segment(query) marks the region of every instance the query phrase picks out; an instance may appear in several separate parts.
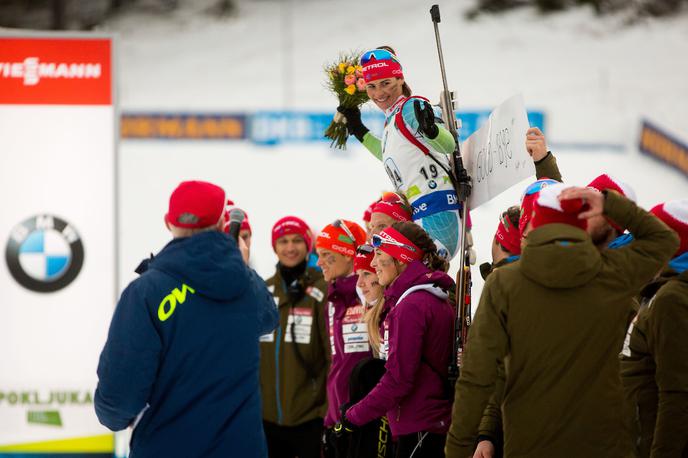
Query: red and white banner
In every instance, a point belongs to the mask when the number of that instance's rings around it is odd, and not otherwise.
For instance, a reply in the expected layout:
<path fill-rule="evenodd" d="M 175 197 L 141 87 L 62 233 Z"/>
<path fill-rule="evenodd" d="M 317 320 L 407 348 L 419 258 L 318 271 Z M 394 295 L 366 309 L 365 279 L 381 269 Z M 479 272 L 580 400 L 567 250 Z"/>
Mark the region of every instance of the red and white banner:
<path fill-rule="evenodd" d="M 116 186 L 117 112 L 113 87 L 113 38 L 87 35 L 42 34 L 24 37 L 0 35 L 0 150 L 3 156 L 0 171 L 0 194 L 5 196 L 0 224 L 0 247 L 5 255 L 0 262 L 0 288 L 4 295 L 0 308 L 0 348 L 10 349 L 0 353 L 0 453 L 32 453 L 46 456 L 58 452 L 97 457 L 113 455 L 113 435 L 96 420 L 93 403 L 98 357 L 105 340 L 117 293 L 116 272 Z"/>
<path fill-rule="evenodd" d="M 38 105 L 110 105 L 112 101 L 111 39 L 2 38 L 0 42 L 0 104 Z"/>

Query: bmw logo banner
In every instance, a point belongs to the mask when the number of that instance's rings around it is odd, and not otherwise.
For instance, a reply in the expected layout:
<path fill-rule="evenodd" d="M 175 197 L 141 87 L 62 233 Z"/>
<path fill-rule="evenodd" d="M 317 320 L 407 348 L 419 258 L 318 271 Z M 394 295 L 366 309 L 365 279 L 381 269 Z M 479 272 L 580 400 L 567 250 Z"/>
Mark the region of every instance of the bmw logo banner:
<path fill-rule="evenodd" d="M 0 287 L 4 294 L 0 306 L 0 347 L 10 351 L 0 351 L 0 456 L 54 456 L 113 457 L 114 435 L 98 423 L 93 406 L 98 356 L 106 337 L 117 294 L 116 261 L 116 189 L 117 111 L 114 101 L 113 39 L 107 35 L 42 33 L 34 35 L 3 36 L 0 31 L 0 150 L 3 156 L 0 171 L 0 193 L 4 196 L 0 229 L 0 244 L 4 255 L 0 261 Z"/>

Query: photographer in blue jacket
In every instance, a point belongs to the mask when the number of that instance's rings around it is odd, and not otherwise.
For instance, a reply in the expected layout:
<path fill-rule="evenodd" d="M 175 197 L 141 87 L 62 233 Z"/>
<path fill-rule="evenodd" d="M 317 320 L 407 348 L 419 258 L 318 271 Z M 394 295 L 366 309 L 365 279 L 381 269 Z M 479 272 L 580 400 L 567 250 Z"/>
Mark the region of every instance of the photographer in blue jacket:
<path fill-rule="evenodd" d="M 156 256 L 136 269 L 141 275 L 124 290 L 114 313 L 105 346 L 101 354 L 98 369 L 99 382 L 95 395 L 95 409 L 100 422 L 114 432 L 132 426 L 131 458 L 164 457 L 266 457 L 259 384 L 259 336 L 271 331 L 278 325 L 278 316 L 273 300 L 261 278 L 246 265 L 247 249 L 222 231 L 225 194 L 222 188 L 207 182 L 188 181 L 180 184 L 171 195 L 165 221 L 174 238 Z"/>

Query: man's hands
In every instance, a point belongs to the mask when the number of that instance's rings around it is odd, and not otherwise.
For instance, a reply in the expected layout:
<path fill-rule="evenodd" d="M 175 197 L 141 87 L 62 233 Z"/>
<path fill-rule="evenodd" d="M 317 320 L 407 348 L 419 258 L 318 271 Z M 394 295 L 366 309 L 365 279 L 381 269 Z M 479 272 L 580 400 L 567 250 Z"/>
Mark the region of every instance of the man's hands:
<path fill-rule="evenodd" d="M 558 200 L 581 199 L 590 207 L 585 211 L 581 212 L 578 216 L 579 219 L 588 219 L 603 214 L 604 210 L 605 197 L 604 194 L 596 190 L 590 188 L 573 187 L 562 190 Z"/>
<path fill-rule="evenodd" d="M 526 148 L 529 154 L 532 158 L 534 163 L 544 159 L 547 155 L 548 151 L 545 136 L 538 127 L 532 127 L 534 128 L 529 128 L 526 134 Z"/>
<path fill-rule="evenodd" d="M 422 103 L 418 100 L 414 100 L 414 110 L 416 118 L 419 123 L 419 132 L 429 139 L 435 139 L 439 134 L 439 129 L 435 122 L 435 116 L 432 107 L 428 102 L 424 101 Z"/>
<path fill-rule="evenodd" d="M 495 453 L 495 448 L 493 444 L 488 440 L 483 440 L 479 442 L 475 452 L 472 458 L 493 458 Z"/>

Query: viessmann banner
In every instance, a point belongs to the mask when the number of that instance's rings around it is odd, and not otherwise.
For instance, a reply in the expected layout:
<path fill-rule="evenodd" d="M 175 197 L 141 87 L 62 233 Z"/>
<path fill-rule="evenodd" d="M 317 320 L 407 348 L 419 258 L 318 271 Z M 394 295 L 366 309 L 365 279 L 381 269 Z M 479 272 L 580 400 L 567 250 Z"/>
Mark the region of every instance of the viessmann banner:
<path fill-rule="evenodd" d="M 112 457 L 113 435 L 98 423 L 93 407 L 93 394 L 96 383 L 96 367 L 114 305 L 116 291 L 115 224 L 115 197 L 116 111 L 113 88 L 113 40 L 108 37 L 50 35 L 0 36 L 0 129 L 2 217 L 0 221 L 0 242 L 4 255 L 0 263 L 0 385 L 0 456 L 69 456 Z"/>

